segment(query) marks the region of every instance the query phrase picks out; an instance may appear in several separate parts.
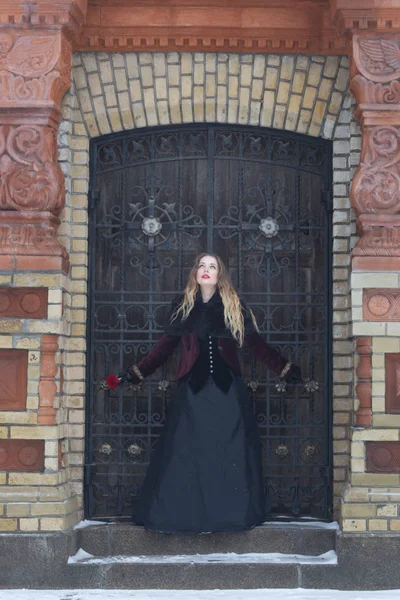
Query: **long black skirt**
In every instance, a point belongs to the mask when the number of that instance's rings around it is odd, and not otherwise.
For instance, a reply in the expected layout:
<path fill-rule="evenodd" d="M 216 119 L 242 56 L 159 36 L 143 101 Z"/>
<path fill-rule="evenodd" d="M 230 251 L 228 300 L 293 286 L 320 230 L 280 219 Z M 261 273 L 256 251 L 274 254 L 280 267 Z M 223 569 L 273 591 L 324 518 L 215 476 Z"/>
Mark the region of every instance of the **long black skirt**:
<path fill-rule="evenodd" d="M 176 396 L 172 402 L 163 431 L 155 449 L 143 484 L 136 503 L 134 522 L 150 530 L 172 533 L 192 533 L 231 532 L 249 529 L 264 522 L 264 492 L 261 459 L 261 443 L 255 418 L 243 379 L 235 376 L 227 393 L 222 392 L 210 377 L 201 392 L 194 394 L 187 381 L 179 381 Z"/>

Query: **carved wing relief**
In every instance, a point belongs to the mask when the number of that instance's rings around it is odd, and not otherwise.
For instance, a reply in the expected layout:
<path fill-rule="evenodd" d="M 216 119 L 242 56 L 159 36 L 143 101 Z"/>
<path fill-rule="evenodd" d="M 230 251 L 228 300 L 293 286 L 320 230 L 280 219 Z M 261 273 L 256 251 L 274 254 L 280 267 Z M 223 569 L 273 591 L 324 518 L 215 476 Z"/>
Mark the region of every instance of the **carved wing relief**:
<path fill-rule="evenodd" d="M 57 47 L 59 43 L 59 38 L 53 35 L 51 36 L 25 36 L 18 38 L 8 54 L 7 69 L 15 74 L 27 77 L 36 77 L 44 75 L 52 70 L 56 64 L 59 56 L 59 50 Z"/>
<path fill-rule="evenodd" d="M 382 82 L 388 82 L 398 78 L 400 75 L 400 51 L 399 44 L 396 40 L 378 39 L 369 39 L 358 36 L 354 37 L 354 57 L 357 67 L 362 75 L 371 80 Z"/>

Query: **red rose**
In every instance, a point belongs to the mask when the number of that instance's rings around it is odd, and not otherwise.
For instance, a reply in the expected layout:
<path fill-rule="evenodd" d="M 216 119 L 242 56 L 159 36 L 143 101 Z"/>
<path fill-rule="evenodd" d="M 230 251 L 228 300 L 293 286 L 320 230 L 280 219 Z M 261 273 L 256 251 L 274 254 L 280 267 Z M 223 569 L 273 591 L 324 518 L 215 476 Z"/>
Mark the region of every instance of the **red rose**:
<path fill-rule="evenodd" d="M 117 388 L 120 382 L 120 380 L 116 375 L 112 374 L 111 374 L 107 376 L 105 381 L 109 388 L 113 390 Z"/>

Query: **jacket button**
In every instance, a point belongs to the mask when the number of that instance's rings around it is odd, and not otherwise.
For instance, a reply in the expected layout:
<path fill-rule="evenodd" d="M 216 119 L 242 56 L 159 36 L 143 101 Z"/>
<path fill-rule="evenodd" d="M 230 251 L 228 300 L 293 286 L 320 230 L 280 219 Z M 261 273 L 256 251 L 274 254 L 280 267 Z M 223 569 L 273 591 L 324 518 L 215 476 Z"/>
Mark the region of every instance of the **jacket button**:
<path fill-rule="evenodd" d="M 219 351 L 220 350 L 223 350 L 223 347 L 222 346 L 218 346 Z"/>

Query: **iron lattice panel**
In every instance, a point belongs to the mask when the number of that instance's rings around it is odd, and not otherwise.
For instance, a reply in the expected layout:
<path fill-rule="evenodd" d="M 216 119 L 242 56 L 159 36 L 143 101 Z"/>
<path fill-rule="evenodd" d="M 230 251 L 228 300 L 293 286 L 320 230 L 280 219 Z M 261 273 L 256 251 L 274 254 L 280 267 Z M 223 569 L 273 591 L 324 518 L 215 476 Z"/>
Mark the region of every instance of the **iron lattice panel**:
<path fill-rule="evenodd" d="M 242 350 L 243 377 L 247 380 L 263 443 L 267 512 L 270 518 L 310 516 L 329 520 L 331 513 L 331 394 L 330 390 L 331 300 L 330 143 L 322 140 L 260 128 L 191 125 L 172 128 L 154 128 L 99 138 L 91 142 L 91 200 L 89 226 L 90 262 L 86 474 L 86 517 L 128 518 L 174 394 L 173 374 L 176 364 L 175 355 L 147 381 L 144 390 L 133 394 L 124 387 L 113 392 L 98 391 L 98 384 L 107 372 L 119 372 L 148 353 L 162 333 L 165 315 L 171 299 L 182 290 L 196 255 L 203 250 L 220 254 L 228 266 L 235 285 L 253 309 L 264 338 L 300 366 L 309 383 L 280 391 L 276 377 Z"/>

